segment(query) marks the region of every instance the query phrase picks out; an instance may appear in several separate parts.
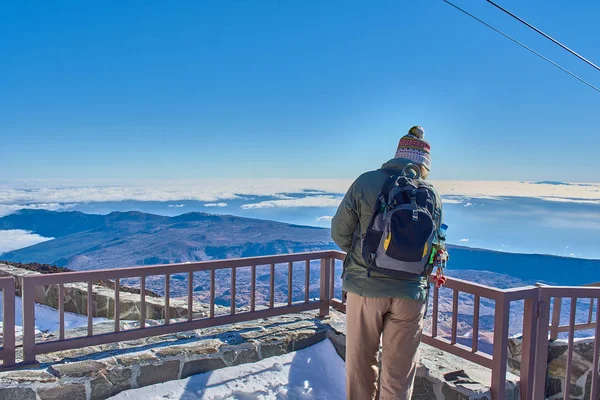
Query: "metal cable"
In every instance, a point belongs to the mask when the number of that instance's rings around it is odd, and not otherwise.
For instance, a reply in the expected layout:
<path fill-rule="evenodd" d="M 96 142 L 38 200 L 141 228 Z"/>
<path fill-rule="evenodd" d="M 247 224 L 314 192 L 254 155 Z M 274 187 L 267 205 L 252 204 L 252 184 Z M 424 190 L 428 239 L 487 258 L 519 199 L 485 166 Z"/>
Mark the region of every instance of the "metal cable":
<path fill-rule="evenodd" d="M 596 69 L 600 72 L 600 67 L 590 61 L 576 52 L 544 32 L 532 25 L 527 22 L 491 0 L 486 0 L 486 1 L 502 11 L 535 31 L 556 44 L 588 64 Z"/>
<path fill-rule="evenodd" d="M 573 73 L 555 62 L 541 54 L 524 44 L 494 27 L 463 9 L 448 0 L 441 0 L 458 10 L 479 22 L 510 40 L 515 43 L 541 58 L 566 73 L 588 86 L 600 93 L 600 89 L 582 78 Z"/>

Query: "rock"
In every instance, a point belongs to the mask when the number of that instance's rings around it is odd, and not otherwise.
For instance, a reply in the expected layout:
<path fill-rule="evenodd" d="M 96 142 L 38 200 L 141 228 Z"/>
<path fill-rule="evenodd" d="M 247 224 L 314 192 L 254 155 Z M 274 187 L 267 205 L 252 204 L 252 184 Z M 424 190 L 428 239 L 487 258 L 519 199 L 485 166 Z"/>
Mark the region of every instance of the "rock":
<path fill-rule="evenodd" d="M 168 361 L 159 365 L 153 365 L 141 366 L 139 374 L 137 378 L 137 386 L 142 387 L 177 379 L 179 376 L 180 362 L 175 360 L 173 361 Z"/>
<path fill-rule="evenodd" d="M 251 344 L 247 344 L 249 345 L 240 346 L 233 349 L 223 351 L 222 357 L 225 363 L 229 366 L 233 366 L 242 364 L 255 362 L 259 360 L 258 350 Z"/>
<path fill-rule="evenodd" d="M 567 343 L 563 342 L 555 341 L 550 344 L 548 348 L 548 363 L 550 363 L 554 360 L 566 353 L 568 349 Z"/>
<path fill-rule="evenodd" d="M 327 330 L 321 330 L 317 331 L 313 330 L 301 330 L 303 331 L 295 332 L 291 335 L 293 344 L 293 351 L 300 350 L 311 346 L 322 341 L 326 338 L 327 334 Z"/>
<path fill-rule="evenodd" d="M 582 340 L 575 343 L 575 352 L 578 353 L 586 360 L 591 364 L 593 360 L 595 348 L 593 340 Z"/>
<path fill-rule="evenodd" d="M 461 392 L 461 390 L 455 386 L 444 383 L 442 389 L 443 399 L 448 400 L 470 400 L 471 396 L 467 394 Z M 481 397 L 472 397 L 477 399 L 486 400 L 490 400 L 490 398 L 486 396 Z"/>
<path fill-rule="evenodd" d="M 36 394 L 33 389 L 29 388 L 15 387 L 10 387 L 4 388 L 0 387 L 0 400 L 37 400 Z"/>
<path fill-rule="evenodd" d="M 335 348 L 337 353 L 341 358 L 345 360 L 346 346 L 346 336 L 335 331 L 331 330 L 331 331 L 327 332 L 327 338 L 331 341 Z"/>
<path fill-rule="evenodd" d="M 220 348 L 223 344 L 219 339 L 209 339 L 201 342 L 183 345 L 162 347 L 153 351 L 158 357 L 172 357 L 182 355 L 208 355 L 218 353 Z"/>
<path fill-rule="evenodd" d="M 591 370 L 587 375 L 585 381 L 585 385 L 583 389 L 584 392 L 583 396 L 583 400 L 590 400 L 591 392 L 591 385 L 592 375 Z M 598 389 L 599 389 L 598 393 L 600 393 L 600 383 Z"/>
<path fill-rule="evenodd" d="M 115 395 L 125 390 L 132 388 L 132 369 L 115 369 L 113 370 L 105 371 L 91 381 L 90 385 L 91 389 L 91 400 L 102 400 Z"/>
<path fill-rule="evenodd" d="M 546 394 L 549 398 L 550 397 L 557 394 L 562 393 L 562 379 L 552 378 L 553 377 L 548 377 L 546 384 Z"/>
<path fill-rule="evenodd" d="M 86 400 L 86 389 L 84 384 L 72 384 L 70 385 L 62 385 L 49 388 L 40 388 L 36 391 L 41 400 Z"/>
<path fill-rule="evenodd" d="M 427 378 L 423 377 L 416 377 L 415 380 L 413 394 L 410 400 L 432 400 L 437 398 L 434 391 L 433 383 L 428 380 Z"/>
<path fill-rule="evenodd" d="M 158 357 L 156 357 L 152 352 L 146 351 L 147 352 L 142 352 L 127 354 L 121 356 L 117 356 L 116 359 L 117 363 L 124 366 L 139 365 L 147 364 L 159 361 Z"/>
<path fill-rule="evenodd" d="M 55 375 L 61 378 L 65 377 L 74 378 L 89 377 L 93 376 L 106 369 L 107 365 L 103 363 L 96 361 L 86 360 L 88 361 L 80 361 L 71 363 L 54 365 L 50 367 L 50 371 L 54 371 Z"/>
<path fill-rule="evenodd" d="M 45 371 L 39 370 L 16 370 L 5 372 L 0 374 L 0 383 L 5 384 L 17 383 L 21 384 L 28 383 L 47 383 L 56 382 L 57 378 L 53 375 Z"/>
<path fill-rule="evenodd" d="M 223 368 L 227 366 L 224 361 L 220 358 L 206 358 L 203 359 L 185 362 L 182 371 L 181 375 L 181 379 L 184 379 L 193 375 L 212 371 L 218 369 Z"/>
<path fill-rule="evenodd" d="M 286 354 L 290 352 L 292 347 L 290 342 L 283 340 L 272 339 L 267 341 L 258 343 L 260 351 L 260 355 L 262 359 L 281 355 Z"/>

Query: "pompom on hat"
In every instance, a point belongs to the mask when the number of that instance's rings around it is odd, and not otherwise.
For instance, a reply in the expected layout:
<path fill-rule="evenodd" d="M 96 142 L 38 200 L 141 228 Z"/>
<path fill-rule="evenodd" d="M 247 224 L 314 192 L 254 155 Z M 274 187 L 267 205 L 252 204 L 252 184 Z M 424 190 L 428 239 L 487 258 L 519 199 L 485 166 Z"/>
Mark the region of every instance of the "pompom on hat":
<path fill-rule="evenodd" d="M 431 169 L 431 160 L 430 145 L 424 138 L 424 129 L 420 126 L 413 126 L 408 132 L 408 134 L 402 137 L 399 142 L 395 156 L 395 158 L 400 158 L 408 160 L 423 167 L 427 170 L 427 174 Z"/>

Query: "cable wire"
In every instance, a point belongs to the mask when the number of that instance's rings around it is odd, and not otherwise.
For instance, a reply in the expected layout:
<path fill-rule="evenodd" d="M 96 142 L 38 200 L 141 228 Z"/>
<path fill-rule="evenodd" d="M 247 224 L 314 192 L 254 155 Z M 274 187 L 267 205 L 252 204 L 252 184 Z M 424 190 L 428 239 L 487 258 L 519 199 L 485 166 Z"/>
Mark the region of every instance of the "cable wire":
<path fill-rule="evenodd" d="M 552 37 L 524 20 L 491 0 L 486 0 L 486 1 L 502 11 L 535 31 L 556 44 L 588 64 L 596 69 L 600 72 L 600 67 L 595 64 L 587 59 L 568 47 Z"/>
<path fill-rule="evenodd" d="M 447 0 L 441 0 L 458 10 L 479 22 L 510 40 L 515 43 L 541 58 L 551 64 L 557 68 L 570 75 L 576 79 L 600 93 L 600 89 L 582 78 L 573 73 L 555 62 L 541 54 L 524 44 L 508 35 L 496 28 L 456 5 L 451 2 Z"/>

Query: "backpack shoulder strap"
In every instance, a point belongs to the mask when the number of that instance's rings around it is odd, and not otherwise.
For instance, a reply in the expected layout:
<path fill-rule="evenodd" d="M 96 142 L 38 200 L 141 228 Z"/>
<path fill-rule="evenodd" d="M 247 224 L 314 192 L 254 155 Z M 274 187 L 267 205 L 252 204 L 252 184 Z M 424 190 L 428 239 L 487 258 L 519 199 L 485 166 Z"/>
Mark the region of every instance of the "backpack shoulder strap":
<path fill-rule="evenodd" d="M 382 187 L 381 192 L 381 193 L 387 200 L 387 197 L 391 189 L 395 186 L 397 178 L 401 175 L 402 175 L 402 172 L 397 169 L 391 168 L 383 168 L 385 169 L 381 169 L 381 171 L 388 175 L 388 179 L 387 179 Z"/>

